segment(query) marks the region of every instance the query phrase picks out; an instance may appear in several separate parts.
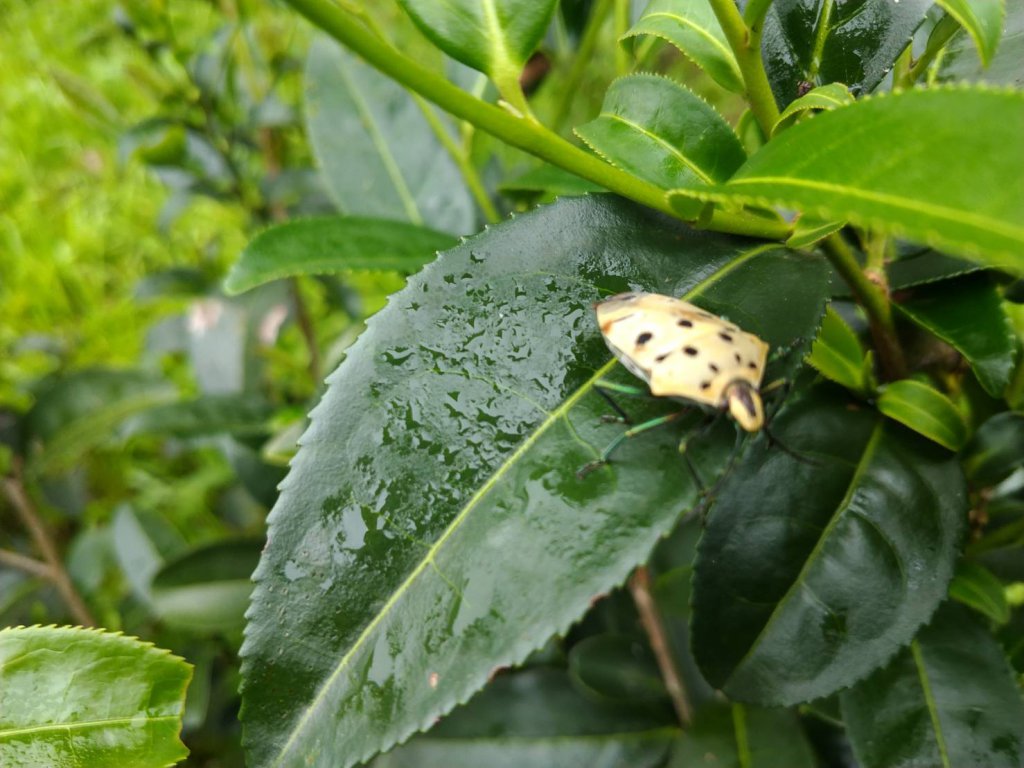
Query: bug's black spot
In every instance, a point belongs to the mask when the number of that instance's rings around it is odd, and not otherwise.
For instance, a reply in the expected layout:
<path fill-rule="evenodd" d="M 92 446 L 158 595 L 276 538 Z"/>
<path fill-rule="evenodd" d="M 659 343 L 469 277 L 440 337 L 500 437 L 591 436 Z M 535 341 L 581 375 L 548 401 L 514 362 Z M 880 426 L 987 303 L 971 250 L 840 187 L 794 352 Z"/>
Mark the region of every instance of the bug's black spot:
<path fill-rule="evenodd" d="M 697 348 L 691 346 L 687 346 L 682 349 L 687 355 L 691 356 L 695 356 L 699 353 Z"/>
<path fill-rule="evenodd" d="M 729 334 L 721 331 L 718 335 L 722 340 L 731 343 L 734 337 Z"/>
<path fill-rule="evenodd" d="M 680 327 L 684 327 L 688 328 L 693 327 L 693 322 L 687 319 L 683 318 L 677 321 L 677 325 Z"/>
<path fill-rule="evenodd" d="M 738 365 L 739 364 L 743 361 L 739 353 L 734 354 L 735 361 Z"/>
<path fill-rule="evenodd" d="M 720 370 L 718 366 L 714 363 L 709 363 L 709 369 L 713 372 L 718 374 Z"/>
<path fill-rule="evenodd" d="M 752 370 L 756 370 L 757 366 L 755 362 L 752 361 L 748 363 L 748 368 Z"/>
<path fill-rule="evenodd" d="M 700 386 L 701 390 L 706 390 L 711 387 L 711 382 L 709 381 L 703 381 L 705 382 L 701 382 Z"/>
<path fill-rule="evenodd" d="M 645 344 L 653 338 L 653 334 L 647 332 L 643 332 L 637 336 L 636 341 L 636 346 L 641 346 Z"/>
<path fill-rule="evenodd" d="M 661 355 L 660 355 L 655 358 L 655 361 L 659 363 L 663 362 L 671 353 L 666 353 Z"/>

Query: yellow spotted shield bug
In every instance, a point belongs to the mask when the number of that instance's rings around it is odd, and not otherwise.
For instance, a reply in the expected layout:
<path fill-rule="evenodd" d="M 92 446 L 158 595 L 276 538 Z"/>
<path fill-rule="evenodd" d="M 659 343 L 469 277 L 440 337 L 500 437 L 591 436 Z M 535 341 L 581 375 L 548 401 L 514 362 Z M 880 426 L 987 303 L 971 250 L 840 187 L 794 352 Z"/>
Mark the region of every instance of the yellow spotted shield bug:
<path fill-rule="evenodd" d="M 646 383 L 651 395 L 702 405 L 721 412 L 727 410 L 740 427 L 749 432 L 758 432 L 766 424 L 760 389 L 768 358 L 769 344 L 724 319 L 682 300 L 654 293 L 632 292 L 615 295 L 595 304 L 597 324 L 609 349 L 628 370 Z M 676 419 L 686 411 L 680 411 L 630 428 L 613 441 L 602 453 L 600 458 L 579 470 L 581 476 L 606 463 L 610 455 L 624 439 Z M 594 386 L 628 424 L 629 418 L 607 393 L 614 392 L 631 395 L 645 394 L 639 389 L 599 380 Z"/>

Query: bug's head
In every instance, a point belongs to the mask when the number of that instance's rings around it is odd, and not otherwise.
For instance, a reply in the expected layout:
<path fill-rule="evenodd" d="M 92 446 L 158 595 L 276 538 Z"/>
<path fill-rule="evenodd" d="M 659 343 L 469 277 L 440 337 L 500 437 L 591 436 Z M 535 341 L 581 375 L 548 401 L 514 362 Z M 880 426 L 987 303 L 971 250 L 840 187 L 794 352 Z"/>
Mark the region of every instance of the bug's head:
<path fill-rule="evenodd" d="M 756 387 L 746 380 L 735 380 L 727 386 L 724 394 L 731 415 L 741 427 L 749 432 L 756 432 L 764 426 L 764 412 L 761 397 Z"/>

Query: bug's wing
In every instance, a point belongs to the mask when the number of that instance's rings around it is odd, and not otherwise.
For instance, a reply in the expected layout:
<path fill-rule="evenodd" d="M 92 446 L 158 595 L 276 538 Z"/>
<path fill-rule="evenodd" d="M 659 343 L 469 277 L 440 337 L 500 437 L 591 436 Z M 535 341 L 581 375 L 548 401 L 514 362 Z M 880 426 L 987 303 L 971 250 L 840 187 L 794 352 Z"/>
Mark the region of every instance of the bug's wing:
<path fill-rule="evenodd" d="M 767 359 L 768 345 L 756 336 L 742 331 L 733 325 L 717 318 L 696 323 L 685 337 L 685 343 L 656 364 L 652 370 L 649 383 L 653 395 L 683 397 L 718 407 L 725 406 L 725 393 L 730 383 L 739 380 L 747 381 L 755 391 L 759 388 Z"/>

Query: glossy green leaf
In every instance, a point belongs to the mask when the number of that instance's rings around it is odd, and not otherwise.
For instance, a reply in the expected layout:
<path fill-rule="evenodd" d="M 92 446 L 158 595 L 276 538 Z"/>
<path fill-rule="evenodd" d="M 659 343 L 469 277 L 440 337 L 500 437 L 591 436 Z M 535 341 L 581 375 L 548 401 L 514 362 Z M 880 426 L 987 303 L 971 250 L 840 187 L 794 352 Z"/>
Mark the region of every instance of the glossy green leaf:
<path fill-rule="evenodd" d="M 975 43 L 983 66 L 988 66 L 995 55 L 1001 37 L 1006 0 L 937 0 L 937 4 L 959 22 Z"/>
<path fill-rule="evenodd" d="M 746 156 L 737 136 L 715 109 L 685 87 L 667 78 L 655 75 L 633 75 L 617 79 L 607 90 L 600 115 L 594 120 L 575 129 L 578 136 L 609 162 L 664 189 L 708 185 L 724 182 L 743 164 Z M 693 213 L 702 206 L 695 203 Z"/>
<path fill-rule="evenodd" d="M 251 575 L 259 559 L 263 542 L 251 539 L 223 540 L 197 547 L 166 563 L 155 575 L 152 581 L 151 590 L 154 611 L 166 624 L 193 632 L 231 631 L 240 629 L 243 624 L 243 616 L 252 588 Z"/>
<path fill-rule="evenodd" d="M 853 103 L 854 99 L 845 85 L 841 83 L 829 83 L 829 84 L 815 88 L 790 103 L 782 112 L 772 130 L 773 134 L 793 123 L 801 112 L 826 110 L 830 110 Z"/>
<path fill-rule="evenodd" d="M 662 765 L 670 745 L 680 732 L 670 719 L 655 717 L 635 706 L 596 701 L 575 691 L 564 671 L 547 668 L 538 668 L 499 676 L 465 705 L 458 708 L 428 732 L 374 760 L 372 768 L 523 768 L 527 766 L 557 766 L 561 768 L 591 768 L 596 765 L 654 768 Z"/>
<path fill-rule="evenodd" d="M 960 450 L 967 438 L 967 426 L 961 413 L 950 399 L 928 384 L 912 379 L 905 379 L 885 385 L 877 401 L 877 407 L 881 413 L 939 444 L 953 451 Z"/>
<path fill-rule="evenodd" d="M 802 461 L 759 438 L 717 493 L 696 561 L 693 598 L 694 652 L 708 681 L 734 699 L 786 705 L 826 696 L 863 678 L 912 638 L 946 594 L 967 516 L 965 484 L 956 460 L 945 450 L 864 407 L 857 406 L 827 383 L 795 396 L 772 423 L 772 433 Z"/>
<path fill-rule="evenodd" d="M 947 281 L 916 290 L 910 299 L 896 305 L 899 311 L 918 325 L 957 349 L 969 363 L 982 386 L 994 397 L 1001 396 L 1013 374 L 1017 353 L 1018 340 L 995 287 L 987 276 L 975 275 Z"/>
<path fill-rule="evenodd" d="M 807 362 L 827 378 L 861 395 L 865 395 L 873 390 L 874 384 L 870 358 L 862 346 L 857 336 L 836 311 L 830 307 L 827 311 Z"/>
<path fill-rule="evenodd" d="M 959 564 L 950 587 L 949 593 L 951 598 L 977 611 L 999 625 L 1009 621 L 1010 611 L 1003 584 L 992 572 L 980 565 L 966 561 Z"/>
<path fill-rule="evenodd" d="M 1024 208 L 1024 128 L 1024 93 L 963 88 L 915 90 L 860 101 L 816 116 L 785 131 L 748 160 L 728 183 L 711 190 L 680 190 L 672 195 L 672 203 L 689 206 L 694 196 L 702 200 L 790 207 L 825 218 L 845 219 L 876 232 L 891 232 L 991 264 L 1024 271 L 1024 227 L 1020 213 Z M 970 121 L 950 119 L 949 115 L 973 115 Z M 896 162 L 893 147 L 901 148 Z"/>
<path fill-rule="evenodd" d="M 183 759 L 189 753 L 179 739 L 185 691 L 191 676 L 191 667 L 179 658 L 136 639 L 101 631 L 66 627 L 19 627 L 0 630 L 0 764 L 7 768 L 122 768 L 165 768 Z"/>
<path fill-rule="evenodd" d="M 705 71 L 721 86 L 736 93 L 744 93 L 742 77 L 734 54 L 709 3 L 704 0 L 651 0 L 638 21 L 625 35 L 624 39 L 646 35 L 654 36 L 668 41 Z"/>
<path fill-rule="evenodd" d="M 118 432 L 125 437 L 135 437 L 141 435 L 164 435 L 180 437 L 196 437 L 227 433 L 238 435 L 262 435 L 268 431 L 267 423 L 272 411 L 269 403 L 260 396 L 241 394 L 209 395 L 188 401 L 162 404 L 137 413 L 125 421 Z"/>
<path fill-rule="evenodd" d="M 434 0 L 398 0 L 402 6 L 427 37 L 452 58 L 486 74 L 499 85 L 510 80 L 517 81 L 527 60 L 545 35 L 558 0 L 449 0 L 439 3 Z"/>
<path fill-rule="evenodd" d="M 36 450 L 34 465 L 40 471 L 47 472 L 65 469 L 79 460 L 84 452 L 110 439 L 117 426 L 131 414 L 174 399 L 177 394 L 171 384 L 160 378 L 140 371 L 94 369 L 81 371 L 48 381 L 38 394 L 36 402 L 27 419 L 27 431 L 31 448 Z"/>
<path fill-rule="evenodd" d="M 917 639 L 884 667 L 841 696 L 843 716 L 858 763 L 865 768 L 913 768 L 917 766 L 1018 768 L 1024 760 L 1024 704 L 1003 652 L 990 633 L 965 609 L 949 603 L 941 608 L 929 626 L 922 630 Z"/>
<path fill-rule="evenodd" d="M 567 198 L 488 230 L 440 256 L 373 318 L 330 381 L 270 518 L 269 543 L 259 565 L 243 651 L 243 722 L 251 766 L 348 766 L 425 727 L 481 686 L 495 667 L 517 663 L 585 612 L 594 596 L 621 582 L 699 494 L 678 453 L 680 430 L 653 431 L 623 447 L 610 465 L 580 480 L 575 473 L 619 433 L 621 425 L 600 423 L 609 406 L 592 389 L 598 377 L 636 381 L 611 359 L 595 325 L 591 304 L 600 296 L 640 287 L 687 297 L 777 345 L 814 334 L 827 288 L 822 261 L 768 244 L 699 232 L 613 197 Z M 690 449 L 701 475 L 710 483 L 723 469 L 734 444 L 735 429 L 723 419 L 720 432 Z M 636 401 L 634 417 L 674 411 L 672 403 Z M 282 624 L 302 643 L 281 637 Z"/>
<path fill-rule="evenodd" d="M 979 58 L 978 47 L 968 34 L 961 32 L 950 41 L 938 66 L 937 81 L 955 81 L 986 82 L 1019 88 L 1024 87 L 1024 4 L 1016 2 L 1005 3 L 1005 17 L 1002 35 L 996 54 L 988 66 L 984 66 Z"/>
<path fill-rule="evenodd" d="M 985 268 L 971 261 L 951 256 L 929 249 L 923 249 L 914 254 L 894 260 L 886 265 L 886 273 L 890 289 L 895 290 L 933 283 L 977 272 Z"/>
<path fill-rule="evenodd" d="M 298 275 L 332 274 L 352 270 L 392 270 L 408 274 L 414 272 L 433 259 L 437 252 L 454 244 L 455 238 L 424 227 L 398 221 L 357 217 L 333 217 L 295 220 L 274 226 L 258 234 L 245 248 L 225 279 L 224 287 L 227 294 L 237 294 L 268 282 Z"/>
<path fill-rule="evenodd" d="M 716 704 L 699 711 L 692 727 L 676 744 L 667 768 L 814 768 L 817 762 L 795 714 L 783 710 L 754 707 L 734 703 L 728 706 Z"/>
<path fill-rule="evenodd" d="M 656 662 L 648 647 L 629 636 L 609 634 L 602 634 L 588 637 L 574 645 L 569 654 L 569 671 L 573 678 L 583 690 L 614 701 L 635 702 L 667 701 L 667 692 Z"/>
<path fill-rule="evenodd" d="M 1015 470 L 1024 465 L 1024 414 L 1009 412 L 995 414 L 978 428 L 963 452 L 963 465 L 965 473 L 972 486 L 981 488 L 994 486 L 1009 477 Z"/>
<path fill-rule="evenodd" d="M 800 216 L 795 222 L 792 233 L 786 241 L 786 246 L 797 249 L 811 247 L 828 236 L 842 229 L 845 225 L 845 221 L 825 220 L 811 216 Z"/>
<path fill-rule="evenodd" d="M 342 214 L 403 221 L 461 235 L 475 230 L 475 215 L 471 197 L 457 168 L 424 117 L 422 111 L 406 90 L 336 45 L 325 36 L 319 36 L 311 44 L 306 66 L 306 129 L 327 190 Z"/>
<path fill-rule="evenodd" d="M 839 83 L 847 84 L 856 96 L 871 92 L 882 81 L 900 52 L 907 46 L 914 31 L 923 21 L 932 0 L 864 0 L 860 2 L 824 3 L 819 0 L 773 0 L 765 20 L 762 50 L 768 77 L 780 107 L 785 107 L 800 95 L 802 87 Z"/>

